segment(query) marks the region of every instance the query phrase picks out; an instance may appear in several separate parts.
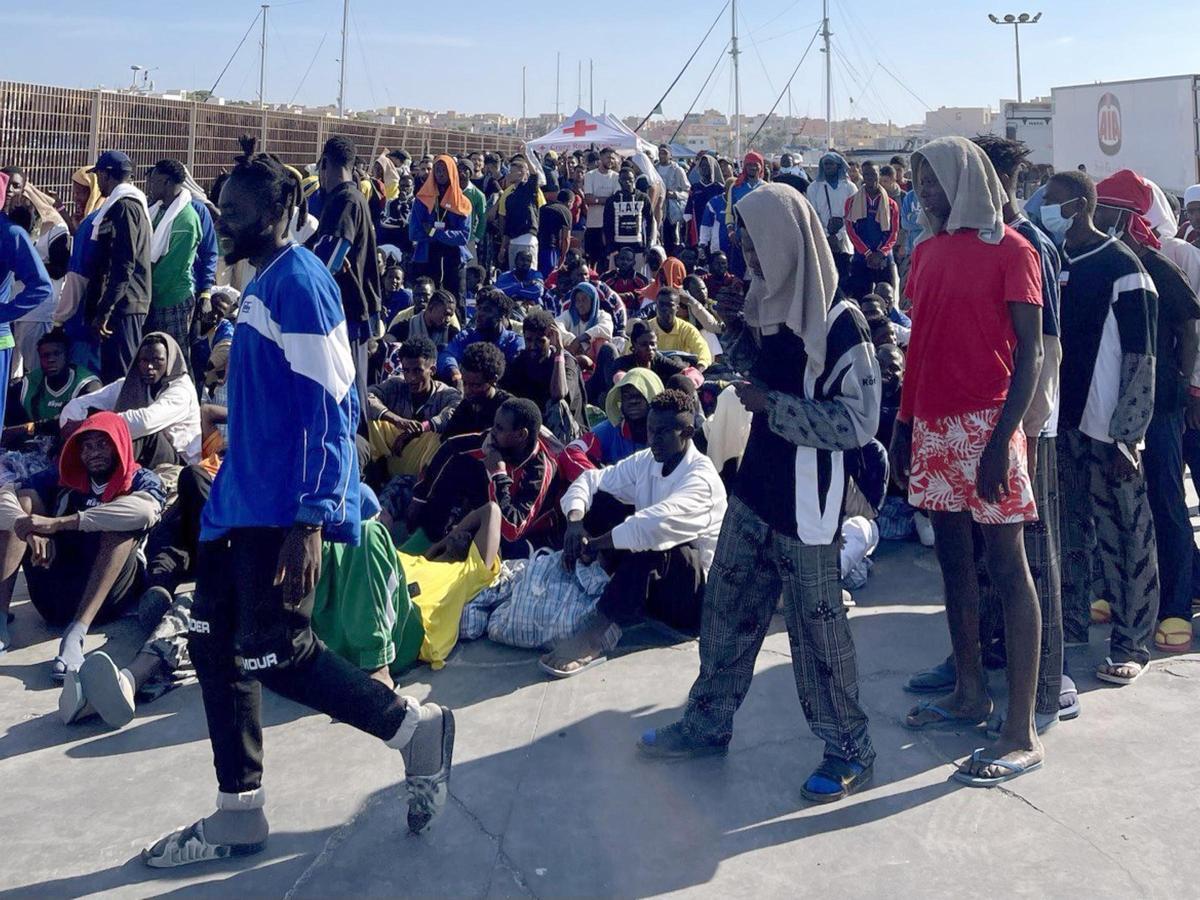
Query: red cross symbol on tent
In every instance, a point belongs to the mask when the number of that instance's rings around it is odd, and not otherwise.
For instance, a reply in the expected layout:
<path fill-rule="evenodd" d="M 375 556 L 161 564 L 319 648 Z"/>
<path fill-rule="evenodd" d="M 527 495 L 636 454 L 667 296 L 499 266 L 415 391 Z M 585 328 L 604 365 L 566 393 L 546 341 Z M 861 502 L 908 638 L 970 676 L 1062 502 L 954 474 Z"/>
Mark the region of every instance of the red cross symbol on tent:
<path fill-rule="evenodd" d="M 598 129 L 598 125 L 594 124 L 589 124 L 584 120 L 580 119 L 575 121 L 571 126 L 567 127 L 562 130 L 564 134 L 570 134 L 576 137 L 581 137 L 585 136 L 587 132 L 593 131 Z"/>

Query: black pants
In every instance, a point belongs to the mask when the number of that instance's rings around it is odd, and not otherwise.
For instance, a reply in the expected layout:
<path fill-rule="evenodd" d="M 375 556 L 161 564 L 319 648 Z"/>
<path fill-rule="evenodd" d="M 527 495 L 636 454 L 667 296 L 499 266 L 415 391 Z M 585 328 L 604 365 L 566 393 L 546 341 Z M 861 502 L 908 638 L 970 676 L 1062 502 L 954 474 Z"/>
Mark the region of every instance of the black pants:
<path fill-rule="evenodd" d="M 458 300 L 462 298 L 463 291 L 464 267 L 461 257 L 460 248 L 431 241 L 429 245 L 428 262 L 417 264 L 421 275 L 425 275 L 433 279 L 435 285 L 451 293 Z"/>
<path fill-rule="evenodd" d="M 849 278 L 852 255 L 834 249 L 833 254 L 835 265 L 837 269 L 839 277 L 839 283 L 844 283 Z"/>
<path fill-rule="evenodd" d="M 889 254 L 887 266 L 883 269 L 873 269 L 868 266 L 865 257 L 855 253 L 851 259 L 849 265 L 848 275 L 843 284 L 843 289 L 847 296 L 857 300 L 872 292 L 875 284 L 882 283 L 892 284 L 896 269 L 894 260 Z"/>
<path fill-rule="evenodd" d="M 199 466 L 188 466 L 180 472 L 176 501 L 150 533 L 147 548 L 148 565 L 146 576 L 146 587 L 163 587 L 173 594 L 179 584 L 194 574 L 199 541 L 201 513 L 210 493 L 213 479 L 207 470 Z"/>
<path fill-rule="evenodd" d="M 670 222 L 665 216 L 661 225 L 662 235 L 662 243 L 669 256 L 675 256 L 680 244 L 680 230 L 682 226 L 683 222 Z"/>
<path fill-rule="evenodd" d="M 114 313 L 109 320 L 108 327 L 112 332 L 111 336 L 103 339 L 100 345 L 101 379 L 107 384 L 126 376 L 133 364 L 142 339 L 145 314 L 126 315 Z"/>
<path fill-rule="evenodd" d="M 623 627 L 635 625 L 648 617 L 690 634 L 699 634 L 705 582 L 700 552 L 689 543 L 663 551 L 612 551 L 614 573 L 597 603 L 597 610 L 608 619 Z M 584 520 L 585 528 L 592 536 L 606 533 L 634 512 L 634 507 L 619 502 L 610 494 L 598 492 Z"/>
<path fill-rule="evenodd" d="M 63 532 L 52 537 L 54 553 L 48 569 L 31 565 L 27 552 L 24 564 L 24 571 L 31 602 L 45 621 L 51 626 L 64 626 L 74 619 L 99 553 L 102 532 Z M 126 556 L 121 570 L 95 620 L 97 625 L 117 618 L 137 595 L 141 585 L 143 571 L 136 552 L 130 552 Z"/>
<path fill-rule="evenodd" d="M 189 624 L 189 651 L 201 685 L 219 789 L 224 792 L 243 792 L 260 788 L 263 768 L 260 683 L 287 697 L 385 740 L 394 737 L 403 720 L 406 707 L 393 691 L 325 648 L 311 631 L 312 593 L 293 608 L 284 602 L 281 588 L 273 584 L 279 552 L 287 532 L 276 528 L 234 529 L 221 539 L 200 544 L 197 565 L 197 590 Z"/>

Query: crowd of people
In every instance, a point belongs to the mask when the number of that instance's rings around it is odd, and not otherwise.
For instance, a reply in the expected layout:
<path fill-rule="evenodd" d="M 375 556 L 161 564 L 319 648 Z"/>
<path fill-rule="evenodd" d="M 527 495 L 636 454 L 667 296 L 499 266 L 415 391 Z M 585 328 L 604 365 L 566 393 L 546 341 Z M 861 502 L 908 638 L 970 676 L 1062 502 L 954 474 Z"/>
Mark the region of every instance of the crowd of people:
<path fill-rule="evenodd" d="M 21 571 L 36 613 L 63 633 L 48 673 L 63 684 L 58 709 L 67 725 L 96 714 L 113 728 L 193 675 L 200 683 L 219 789 L 216 811 L 146 848 L 145 863 L 163 868 L 258 852 L 266 842 L 260 684 L 378 737 L 403 755 L 411 831 L 422 832 L 445 804 L 456 729 L 452 710 L 399 693 L 394 679 L 416 664 L 441 667 L 462 635 L 539 648 L 547 676 L 569 679 L 602 662 L 628 629 L 646 622 L 699 638 L 700 669 L 679 721 L 641 736 L 640 754 L 657 760 L 725 753 L 773 614 L 784 613 L 802 711 L 826 750 L 801 791 L 811 802 L 837 802 L 871 783 L 874 755 L 846 610 L 869 577 L 879 541 L 915 539 L 937 548 L 953 655 L 907 681 L 908 691 L 931 695 L 905 717 L 912 730 L 986 728 L 994 743 L 961 762 L 955 779 L 992 787 L 1043 766 L 1042 733 L 1081 711 L 1063 647 L 1087 643 L 1089 624 L 1111 625 L 1110 649 L 1095 675 L 1110 684 L 1131 685 L 1159 651 L 1190 650 L 1194 548 L 1184 495 L 1184 464 L 1200 464 L 1200 184 L 1179 204 L 1128 169 L 1095 183 L 1082 171 L 1055 173 L 1028 198 L 1017 197 L 1028 150 L 999 136 L 938 139 L 883 166 L 825 152 L 810 171 L 789 154 L 771 162 L 753 150 L 735 162 L 705 152 L 684 166 L 662 145 L 656 159 L 602 148 L 566 153 L 413 157 L 399 148 L 365 160 L 348 137 L 332 136 L 307 168 L 289 166 L 245 138 L 229 170 L 205 191 L 177 159 L 137 172 L 127 154 L 111 150 L 74 174 L 70 199 L 43 193 L 17 167 L 0 170 L 0 366 L 7 367 L 0 502 L 0 653 L 21 641 L 8 610 Z M 92 626 L 136 614 L 146 643 L 126 661 L 83 649 Z M 984 669 L 1007 669 L 1008 708 L 993 709 Z"/>

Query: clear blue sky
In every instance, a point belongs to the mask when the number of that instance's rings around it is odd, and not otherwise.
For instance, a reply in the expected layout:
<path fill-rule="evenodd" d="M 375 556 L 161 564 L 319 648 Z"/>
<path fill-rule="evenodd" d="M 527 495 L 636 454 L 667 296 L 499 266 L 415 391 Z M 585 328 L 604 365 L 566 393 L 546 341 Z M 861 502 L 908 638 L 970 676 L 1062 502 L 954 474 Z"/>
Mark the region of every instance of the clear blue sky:
<path fill-rule="evenodd" d="M 577 63 L 583 59 L 585 107 L 589 56 L 595 64 L 595 106 L 623 116 L 646 112 L 673 78 L 722 6 L 723 0 L 695 0 L 674 4 L 633 1 L 507 4 L 469 0 L 447 3 L 352 0 L 352 32 L 348 49 L 347 105 L 358 108 L 391 105 L 521 114 L 521 65 L 528 66 L 527 108 L 530 115 L 555 110 L 555 52 L 562 50 L 562 112 L 573 112 L 577 95 Z M 989 24 L 986 13 L 1045 12 L 1041 23 L 1021 31 L 1025 96 L 1047 94 L 1052 85 L 1185 73 L 1200 68 L 1187 36 L 1197 27 L 1196 7 L 1181 0 L 1143 0 L 1134 16 L 1113 2 L 1042 0 L 1025 5 L 984 0 L 927 0 L 920 4 L 890 0 L 833 0 L 835 117 L 862 116 L 904 124 L 921 120 L 926 107 L 996 105 L 999 98 L 1016 96 L 1012 30 Z M 209 88 L 257 12 L 260 0 L 171 0 L 143 5 L 109 0 L 42 0 L 5 11 L 8 39 L 0 64 L 0 78 L 84 87 L 128 85 L 131 63 L 152 67 L 158 88 Z M 267 99 L 315 104 L 336 100 L 342 0 L 279 0 L 269 15 Z M 740 0 L 742 110 L 761 113 L 771 107 L 817 26 L 821 0 Z M 663 107 L 668 116 L 684 113 L 715 63 L 729 32 L 728 12 Z M 257 25 L 217 88 L 224 97 L 254 98 L 258 88 L 258 29 Z M 792 109 L 798 114 L 823 114 L 822 59 L 814 47 L 793 82 Z M 729 64 L 722 63 L 697 107 L 730 108 Z"/>

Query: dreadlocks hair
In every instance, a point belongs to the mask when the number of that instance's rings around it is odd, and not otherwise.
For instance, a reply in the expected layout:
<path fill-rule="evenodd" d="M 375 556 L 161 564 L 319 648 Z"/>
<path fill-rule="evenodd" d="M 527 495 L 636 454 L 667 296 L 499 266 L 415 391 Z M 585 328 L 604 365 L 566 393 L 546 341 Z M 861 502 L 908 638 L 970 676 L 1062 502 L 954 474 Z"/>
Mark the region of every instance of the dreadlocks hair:
<path fill-rule="evenodd" d="M 974 143 L 982 149 L 998 173 L 1010 176 L 1016 175 L 1021 165 L 1029 156 L 1031 151 L 1023 141 L 1005 138 L 992 134 L 981 134 L 972 139 Z"/>
<path fill-rule="evenodd" d="M 238 139 L 243 153 L 235 158 L 235 167 L 230 176 L 251 180 L 256 190 L 261 192 L 268 205 L 278 203 L 283 207 L 285 218 L 290 218 L 293 210 L 303 206 L 303 190 L 301 181 L 295 172 L 288 167 L 275 155 L 257 151 L 257 138 L 248 134 Z"/>

